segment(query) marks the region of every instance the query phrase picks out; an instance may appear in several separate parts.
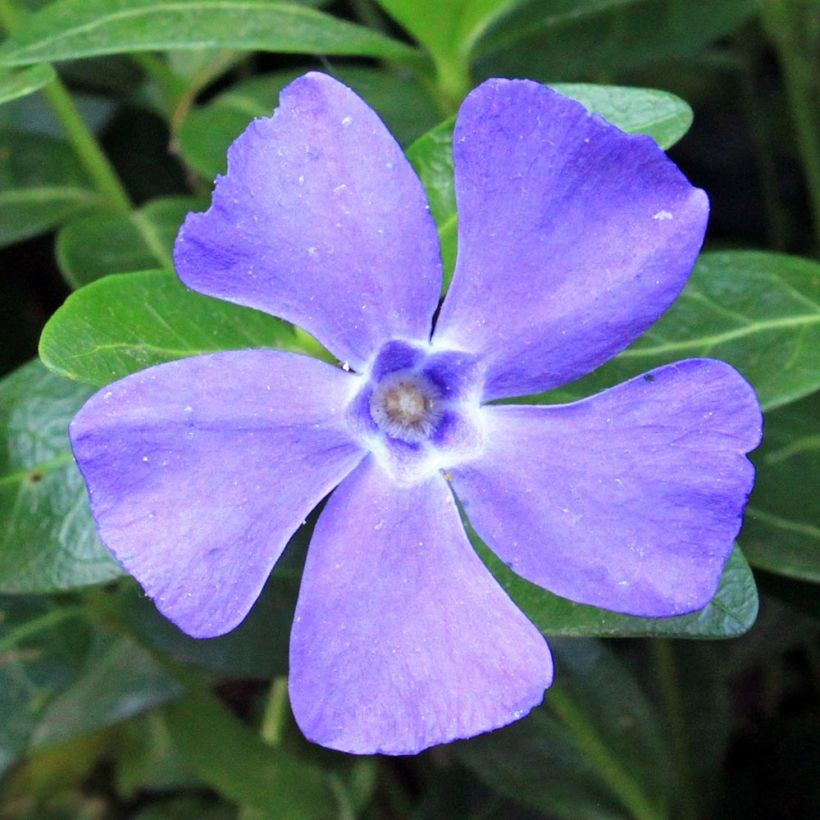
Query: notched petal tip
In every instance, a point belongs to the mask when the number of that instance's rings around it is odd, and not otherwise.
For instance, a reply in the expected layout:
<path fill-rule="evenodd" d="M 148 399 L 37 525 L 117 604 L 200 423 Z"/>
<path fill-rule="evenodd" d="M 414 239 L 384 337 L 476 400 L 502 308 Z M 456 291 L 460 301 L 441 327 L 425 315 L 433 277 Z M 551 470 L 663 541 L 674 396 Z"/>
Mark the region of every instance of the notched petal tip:
<path fill-rule="evenodd" d="M 379 116 L 351 89 L 327 75 L 314 72 L 297 79 L 283 89 L 274 116 L 254 120 L 228 149 L 228 173 L 217 181 L 211 207 L 204 213 L 189 215 L 176 241 L 174 257 L 179 278 L 195 291 L 261 310 L 305 328 L 341 360 L 360 370 L 391 337 L 427 341 L 441 286 L 441 262 L 436 229 L 419 179 Z"/>

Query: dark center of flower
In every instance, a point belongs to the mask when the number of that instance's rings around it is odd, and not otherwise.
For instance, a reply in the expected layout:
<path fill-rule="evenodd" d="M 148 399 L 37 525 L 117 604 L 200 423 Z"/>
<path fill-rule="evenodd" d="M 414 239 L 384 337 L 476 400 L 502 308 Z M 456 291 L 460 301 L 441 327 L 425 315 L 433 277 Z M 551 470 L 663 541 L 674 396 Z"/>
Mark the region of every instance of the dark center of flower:
<path fill-rule="evenodd" d="M 428 438 L 441 414 L 439 407 L 440 393 L 430 380 L 418 373 L 396 373 L 388 376 L 379 383 L 371 395 L 369 406 L 371 416 L 376 423 L 388 436 L 408 442 L 419 442 Z"/>

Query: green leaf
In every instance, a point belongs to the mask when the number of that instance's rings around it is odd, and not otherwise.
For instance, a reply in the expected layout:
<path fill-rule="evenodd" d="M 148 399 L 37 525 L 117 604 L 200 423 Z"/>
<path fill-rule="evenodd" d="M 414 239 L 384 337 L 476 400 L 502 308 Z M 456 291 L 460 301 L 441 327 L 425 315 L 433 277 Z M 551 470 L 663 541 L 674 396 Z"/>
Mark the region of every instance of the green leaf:
<path fill-rule="evenodd" d="M 747 510 L 740 541 L 752 564 L 768 571 L 820 583 L 820 516 L 817 501 L 820 490 L 820 436 L 816 423 L 820 415 L 820 394 L 815 394 L 799 402 L 780 408 L 766 416 L 764 442 L 753 458 L 757 467 L 756 485 Z"/>
<path fill-rule="evenodd" d="M 189 114 L 178 134 L 179 150 L 186 162 L 206 177 L 212 179 L 216 174 L 225 172 L 227 148 L 254 117 L 269 116 L 277 105 L 281 89 L 303 72 L 299 69 L 262 75 L 238 84 Z M 416 138 L 437 121 L 438 115 L 428 95 L 416 81 L 403 75 L 373 68 L 335 64 L 332 69 L 335 76 L 359 94 L 379 113 L 398 140 L 404 145 Z"/>
<path fill-rule="evenodd" d="M 621 614 L 574 602 L 553 594 L 515 574 L 484 545 L 468 524 L 468 534 L 484 562 L 507 593 L 546 636 L 587 637 L 658 637 L 698 639 L 735 637 L 748 631 L 754 622 L 758 612 L 758 597 L 753 575 L 739 548 L 735 547 L 727 563 L 714 598 L 704 609 L 687 615 L 664 618 L 643 618 Z"/>
<path fill-rule="evenodd" d="M 57 237 L 56 252 L 59 265 L 68 282 L 76 288 L 110 274 L 139 271 L 158 266 L 169 269 L 173 267 L 172 251 L 177 232 L 187 213 L 206 209 L 207 201 L 191 197 L 167 197 L 155 199 L 137 210 L 127 213 L 116 213 L 108 209 L 98 208 L 74 218 L 61 229 Z"/>
<path fill-rule="evenodd" d="M 676 144 L 691 127 L 693 116 L 690 106 L 683 100 L 671 93 L 653 89 L 587 84 L 556 84 L 551 85 L 555 90 L 581 102 L 589 110 L 601 115 L 624 131 L 650 135 L 664 151 Z"/>
<path fill-rule="evenodd" d="M 159 711 L 153 711 L 125 723 L 118 729 L 116 740 L 116 752 L 114 756 L 116 789 L 119 795 L 126 798 L 133 798 L 141 791 L 169 791 L 194 788 L 201 785 L 173 747 L 168 730 Z"/>
<path fill-rule="evenodd" d="M 111 276 L 94 282 L 71 295 L 47 323 L 40 340 L 40 358 L 54 372 L 88 384 L 102 386 L 131 373 L 156 364 L 208 352 L 259 347 L 298 349 L 291 326 L 263 313 L 204 296 L 186 289 L 172 271 L 149 271 Z"/>
<path fill-rule="evenodd" d="M 683 100 L 669 93 L 655 90 L 601 85 L 567 84 L 553 86 L 556 90 L 584 104 L 589 110 L 602 116 L 627 133 L 643 133 L 653 137 L 663 149 L 671 147 L 685 134 L 692 122 L 692 110 Z M 453 176 L 452 139 L 454 120 L 448 120 L 429 131 L 413 143 L 407 151 L 408 158 L 423 182 L 430 203 L 431 211 L 438 226 L 445 272 L 445 287 L 449 282 L 454 267 L 457 247 L 457 218 Z"/>
<path fill-rule="evenodd" d="M 204 691 L 191 695 L 167 708 L 165 714 L 172 741 L 180 754 L 202 779 L 223 796 L 245 806 L 252 806 L 272 820 L 285 817 L 300 820 L 322 819 L 337 816 L 335 801 L 327 781 L 320 770 L 281 750 L 266 745 L 261 738 L 238 720 L 214 697 Z"/>
<path fill-rule="evenodd" d="M 49 592 L 109 581 L 121 574 L 120 568 L 98 540 L 88 504 L 84 484 L 71 455 L 67 433 L 69 421 L 91 393 L 89 389 L 48 372 L 39 362 L 35 361 L 20 368 L 0 383 L 0 520 L 4 521 L 0 535 L 0 592 Z"/>
<path fill-rule="evenodd" d="M 691 357 L 711 357 L 724 360 L 735 366 L 755 388 L 763 408 L 768 410 L 803 397 L 820 388 L 820 370 L 817 353 L 820 348 L 820 264 L 797 257 L 754 251 L 728 251 L 703 254 L 682 294 L 664 316 L 624 352 L 590 375 L 566 388 L 551 392 L 536 400 L 556 401 L 585 396 L 667 363 Z"/>
<path fill-rule="evenodd" d="M 4 729 L 0 734 L 0 772 L 27 750 L 91 733 L 166 702 L 180 693 L 179 685 L 164 672 L 150 654 L 130 638 L 113 634 L 90 623 L 84 611 L 75 605 L 61 606 L 50 600 L 14 596 L 0 598 L 0 720 Z"/>
<path fill-rule="evenodd" d="M 579 0 L 529 0 L 501 21 L 478 45 L 482 58 L 477 71 L 483 76 L 524 76 L 545 81 L 589 79 L 643 66 L 650 63 L 693 54 L 710 42 L 730 33 L 754 14 L 757 4 L 754 0 L 723 0 L 719 4 L 709 0 Z"/>
<path fill-rule="evenodd" d="M 452 143 L 454 120 L 451 119 L 433 128 L 413 143 L 406 152 L 408 159 L 416 171 L 424 186 L 430 206 L 431 212 L 437 224 L 441 247 L 444 272 L 444 290 L 448 286 L 454 269 L 457 249 L 457 217 L 453 170 Z"/>
<path fill-rule="evenodd" d="M 219 679 L 263 679 L 286 675 L 288 666 L 288 641 L 300 580 L 299 575 L 283 574 L 278 565 L 251 611 L 238 627 L 226 635 L 206 640 L 197 640 L 187 635 L 160 614 L 154 605 L 134 583 L 123 584 L 115 602 L 120 618 L 141 642 L 154 648 L 182 663 L 199 667 L 212 673 Z"/>
<path fill-rule="evenodd" d="M 99 631 L 86 657 L 83 671 L 66 689 L 51 699 L 32 737 L 32 744 L 37 745 L 58 742 L 120 722 L 147 711 L 180 696 L 183 690 L 165 671 L 146 649 L 129 637 L 113 635 Z"/>
<path fill-rule="evenodd" d="M 61 141 L 40 135 L 19 133 L 8 130 L 0 130 L 0 247 L 49 230 L 76 213 L 99 202 L 99 196 L 91 189 L 86 177 L 69 146 Z"/>
<path fill-rule="evenodd" d="M 0 104 L 31 94 L 44 86 L 54 79 L 56 75 L 52 67 L 46 63 L 15 71 L 0 71 Z"/>
<path fill-rule="evenodd" d="M 0 730 L 0 775 L 7 771 L 26 749 L 53 692 L 69 685 L 81 672 L 83 656 L 87 649 L 88 627 L 78 609 L 59 608 L 51 600 L 16 597 L 0 597 Z"/>
<path fill-rule="evenodd" d="M 607 646 L 595 641 L 551 641 L 556 659 L 556 683 L 546 694 L 545 703 L 522 720 L 504 729 L 455 744 L 452 748 L 459 759 L 495 789 L 536 810 L 558 818 L 623 818 L 625 807 L 631 817 L 664 817 L 676 784 L 675 773 L 671 769 L 671 754 L 657 714 L 634 677 Z"/>
<path fill-rule="evenodd" d="M 22 65 L 36 62 L 68 60 L 113 53 L 189 48 L 218 48 L 306 54 L 356 55 L 389 59 L 416 65 L 419 61 L 419 53 L 409 46 L 363 27 L 299 5 L 267 0 L 58 0 L 27 20 L 0 50 L 0 62 L 10 65 Z"/>

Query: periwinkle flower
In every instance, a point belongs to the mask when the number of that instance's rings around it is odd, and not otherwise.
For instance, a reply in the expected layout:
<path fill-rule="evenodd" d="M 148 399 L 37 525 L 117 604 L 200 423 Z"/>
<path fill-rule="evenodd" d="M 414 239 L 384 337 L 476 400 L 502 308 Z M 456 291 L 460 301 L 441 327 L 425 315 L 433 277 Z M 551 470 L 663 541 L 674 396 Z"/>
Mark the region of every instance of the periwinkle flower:
<path fill-rule="evenodd" d="M 578 602 L 641 616 L 671 616 L 702 608 L 713 595 L 738 530 L 754 471 L 744 455 L 759 442 L 761 417 L 752 389 L 729 365 L 705 358 L 675 363 L 574 404 L 543 406 L 498 405 L 491 402 L 559 387 L 590 372 L 634 341 L 678 296 L 700 251 L 709 205 L 648 136 L 628 136 L 576 103 L 532 81 L 490 80 L 471 93 L 460 110 L 453 138 L 460 243 L 453 283 L 437 317 L 442 277 L 438 237 L 421 184 L 382 122 L 352 91 L 327 76 L 310 73 L 288 86 L 273 117 L 254 121 L 230 149 L 228 174 L 217 182 L 210 211 L 187 217 L 174 254 L 179 276 L 193 290 L 272 313 L 308 330 L 345 364 L 343 368 L 290 352 L 256 349 L 204 355 L 149 368 L 105 388 L 87 402 L 70 431 L 102 539 L 168 618 L 194 637 L 222 635 L 243 620 L 288 541 L 314 507 L 331 492 L 312 535 L 291 636 L 289 693 L 296 718 L 308 739 L 346 752 L 408 753 L 507 724 L 540 703 L 553 675 L 547 643 L 486 570 L 466 536 L 455 498 L 482 539 L 522 577 Z"/>

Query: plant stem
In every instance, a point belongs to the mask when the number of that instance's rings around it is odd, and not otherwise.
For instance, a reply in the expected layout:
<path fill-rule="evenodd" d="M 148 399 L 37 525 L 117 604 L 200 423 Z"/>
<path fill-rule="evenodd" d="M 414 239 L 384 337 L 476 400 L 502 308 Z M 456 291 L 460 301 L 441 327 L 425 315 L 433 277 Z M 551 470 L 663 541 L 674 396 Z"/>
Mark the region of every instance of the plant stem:
<path fill-rule="evenodd" d="M 166 111 L 169 116 L 178 100 L 185 91 L 185 83 L 171 69 L 166 61 L 154 54 L 147 52 L 138 52 L 131 55 L 133 60 L 157 85 L 165 99 Z"/>
<path fill-rule="evenodd" d="M 820 116 L 817 111 L 820 106 L 820 85 L 815 57 L 820 39 L 820 6 L 811 6 L 802 0 L 764 0 L 761 7 L 763 24 L 777 51 L 795 130 L 798 150 L 802 161 L 812 214 L 816 248 L 820 254 Z"/>
<path fill-rule="evenodd" d="M 671 735 L 672 749 L 680 781 L 682 794 L 678 798 L 676 805 L 683 817 L 688 819 L 697 818 L 699 814 L 696 799 L 695 785 L 690 765 L 690 751 L 687 737 L 684 710 L 677 676 L 673 645 L 669 640 L 656 639 L 651 643 L 658 680 Z"/>
<path fill-rule="evenodd" d="M 113 206 L 122 211 L 130 211 L 131 203 L 127 194 L 113 167 L 93 134 L 83 119 L 68 91 L 61 80 L 57 78 L 42 89 L 44 95 L 66 133 L 81 163 L 99 191 Z"/>
<path fill-rule="evenodd" d="M 580 751 L 595 768 L 602 780 L 607 784 L 623 805 L 636 820 L 661 820 L 664 816 L 645 793 L 641 784 L 622 768 L 616 755 L 605 744 L 583 711 L 562 686 L 556 684 L 550 691 L 547 702 L 562 721 L 574 734 Z"/>
<path fill-rule="evenodd" d="M 270 746 L 277 746 L 281 739 L 288 708 L 288 700 L 287 679 L 286 675 L 273 678 L 270 687 L 260 729 L 260 734 L 263 740 Z"/>
<path fill-rule="evenodd" d="M 50 628 L 62 621 L 74 617 L 81 617 L 84 613 L 84 609 L 78 605 L 69 607 L 55 608 L 46 613 L 31 620 L 14 629 L 10 633 L 0 640 L 0 652 L 4 652 L 14 648 L 19 644 L 40 632 Z"/>
<path fill-rule="evenodd" d="M 462 101 L 472 88 L 469 60 L 458 54 L 440 55 L 434 56 L 437 78 L 437 88 L 442 105 L 446 113 L 450 115 L 456 113 Z"/>
<path fill-rule="evenodd" d="M 222 49 L 191 79 L 190 83 L 178 100 L 172 112 L 169 126 L 174 140 L 191 109 L 198 94 L 211 82 L 236 62 L 236 52 L 232 50 Z"/>
<path fill-rule="evenodd" d="M 733 72 L 739 85 L 739 99 L 742 111 L 754 145 L 757 171 L 766 213 L 767 233 L 770 246 L 774 249 L 783 252 L 787 249 L 790 232 L 789 217 L 780 197 L 777 171 L 774 159 L 773 143 L 764 108 L 761 104 L 756 79 L 758 65 L 761 59 L 759 37 L 747 27 L 735 37 L 743 54 Z"/>
<path fill-rule="evenodd" d="M 99 192 L 111 205 L 119 210 L 129 210 L 131 206 L 128 196 L 113 167 L 93 134 L 83 119 L 70 94 L 58 76 L 41 90 L 66 133 L 80 161 Z M 0 0 L 0 22 L 10 34 L 24 21 L 24 12 L 15 5 L 14 0 Z"/>

